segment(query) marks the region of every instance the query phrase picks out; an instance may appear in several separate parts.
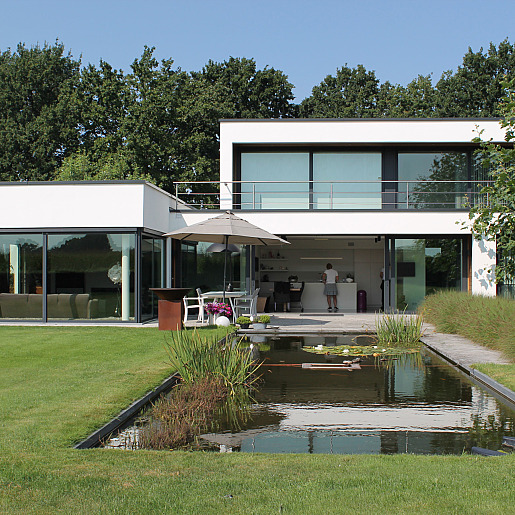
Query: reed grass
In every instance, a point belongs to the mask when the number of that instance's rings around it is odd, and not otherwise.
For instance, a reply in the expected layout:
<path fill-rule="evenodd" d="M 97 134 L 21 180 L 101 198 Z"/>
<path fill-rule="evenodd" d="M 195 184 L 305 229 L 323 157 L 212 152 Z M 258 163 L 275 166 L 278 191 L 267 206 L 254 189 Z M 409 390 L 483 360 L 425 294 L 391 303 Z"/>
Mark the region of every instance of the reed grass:
<path fill-rule="evenodd" d="M 458 334 L 486 347 L 500 351 L 511 360 L 515 361 L 515 301 L 500 297 L 488 297 L 461 292 L 448 291 L 427 296 L 420 308 L 420 312 L 426 322 L 431 323 L 438 332 L 453 334 Z"/>
<path fill-rule="evenodd" d="M 230 341 L 229 332 L 222 343 L 214 336 L 203 336 L 195 331 L 180 331 L 172 332 L 170 340 L 166 342 L 166 349 L 170 364 L 180 375 L 183 382 L 188 384 L 200 381 L 209 376 L 219 377 L 223 379 L 225 385 L 229 388 L 230 394 L 235 394 L 239 386 L 249 387 L 257 380 L 254 375 L 255 365 L 251 353 L 241 349 Z"/>
<path fill-rule="evenodd" d="M 422 318 L 417 315 L 406 315 L 404 312 L 399 314 L 393 312 L 391 313 L 386 313 L 376 320 L 376 334 L 378 345 L 386 346 L 409 347 L 416 345 L 420 345 L 420 339 L 423 335 L 422 324 Z"/>

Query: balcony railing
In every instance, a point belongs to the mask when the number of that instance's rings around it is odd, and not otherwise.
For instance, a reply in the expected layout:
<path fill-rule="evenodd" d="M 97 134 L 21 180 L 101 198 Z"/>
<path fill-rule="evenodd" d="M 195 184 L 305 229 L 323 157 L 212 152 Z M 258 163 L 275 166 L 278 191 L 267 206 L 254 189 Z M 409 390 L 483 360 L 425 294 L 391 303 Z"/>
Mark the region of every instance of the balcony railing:
<path fill-rule="evenodd" d="M 202 209 L 276 210 L 465 210 L 473 206 L 488 203 L 488 196 L 481 193 L 482 188 L 492 181 L 425 181 L 421 180 L 403 181 L 231 181 L 211 182 L 207 181 L 174 183 L 176 202 L 175 209 L 179 211 L 187 208 Z"/>

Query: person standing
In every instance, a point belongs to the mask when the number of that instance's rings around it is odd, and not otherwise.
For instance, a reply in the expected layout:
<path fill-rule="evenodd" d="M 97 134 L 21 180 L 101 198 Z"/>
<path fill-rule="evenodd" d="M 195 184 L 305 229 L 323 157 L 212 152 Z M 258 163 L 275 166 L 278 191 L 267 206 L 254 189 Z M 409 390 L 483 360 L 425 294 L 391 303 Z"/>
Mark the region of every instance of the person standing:
<path fill-rule="evenodd" d="M 337 300 L 338 291 L 337 288 L 338 276 L 338 272 L 332 268 L 332 264 L 327 262 L 326 269 L 322 276 L 322 280 L 324 284 L 324 295 L 326 295 L 328 306 L 328 311 L 332 312 L 334 306 L 334 312 L 338 311 Z M 331 306 L 331 301 L 333 306 Z"/>

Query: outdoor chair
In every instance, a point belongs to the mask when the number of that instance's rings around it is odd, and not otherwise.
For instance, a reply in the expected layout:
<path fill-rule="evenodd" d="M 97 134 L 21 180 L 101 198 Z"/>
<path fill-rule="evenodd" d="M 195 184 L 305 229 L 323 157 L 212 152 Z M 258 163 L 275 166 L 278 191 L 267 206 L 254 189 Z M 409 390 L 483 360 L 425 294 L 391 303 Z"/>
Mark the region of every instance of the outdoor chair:
<path fill-rule="evenodd" d="M 200 288 L 196 288 L 197 297 L 183 297 L 184 309 L 184 323 L 188 322 L 187 321 L 190 310 L 197 310 L 197 322 L 204 323 L 204 301 L 202 297 L 202 292 Z"/>
<path fill-rule="evenodd" d="M 257 300 L 260 288 L 256 288 L 252 294 L 238 297 L 233 300 L 233 307 L 234 321 L 240 316 L 245 315 L 251 317 L 253 320 L 257 318 Z"/>
<path fill-rule="evenodd" d="M 289 311 L 290 307 L 290 282 L 274 282 L 274 311 L 277 311 L 277 304 L 281 304 L 284 311 Z"/>

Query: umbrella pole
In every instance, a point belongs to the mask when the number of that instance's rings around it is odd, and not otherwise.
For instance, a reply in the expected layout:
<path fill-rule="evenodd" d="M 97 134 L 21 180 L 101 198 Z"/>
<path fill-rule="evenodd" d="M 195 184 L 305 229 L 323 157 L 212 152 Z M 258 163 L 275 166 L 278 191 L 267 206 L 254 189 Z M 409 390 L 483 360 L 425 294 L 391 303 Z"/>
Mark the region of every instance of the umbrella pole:
<path fill-rule="evenodd" d="M 226 283 L 226 278 L 227 258 L 227 257 L 228 235 L 227 237 L 227 235 L 223 238 L 225 238 L 225 242 L 224 261 L 224 269 L 223 288 L 223 303 L 225 303 Z"/>

